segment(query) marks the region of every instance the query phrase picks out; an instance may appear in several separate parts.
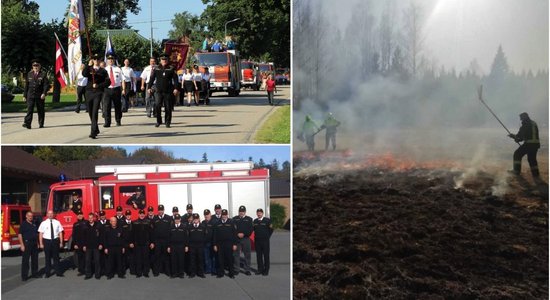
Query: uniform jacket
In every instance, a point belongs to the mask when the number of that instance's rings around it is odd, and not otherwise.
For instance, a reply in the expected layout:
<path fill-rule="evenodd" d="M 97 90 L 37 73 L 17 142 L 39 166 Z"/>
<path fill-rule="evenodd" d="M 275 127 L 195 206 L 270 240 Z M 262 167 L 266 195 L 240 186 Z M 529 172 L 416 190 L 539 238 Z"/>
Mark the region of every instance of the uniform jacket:
<path fill-rule="evenodd" d="M 106 70 L 102 68 L 95 70 L 93 66 L 86 66 L 83 71 L 83 76 L 88 78 L 88 82 L 86 88 L 87 91 L 96 91 L 101 92 L 111 84 L 110 80 Z M 93 86 L 94 82 L 97 86 L 94 90 Z"/>
<path fill-rule="evenodd" d="M 238 240 L 237 235 L 237 231 L 234 223 L 232 219 L 228 219 L 224 224 L 221 220 L 215 225 L 214 230 L 213 242 L 217 245 L 229 242 L 236 245 Z"/>
<path fill-rule="evenodd" d="M 88 222 L 87 221 L 85 227 L 84 225 L 83 240 L 83 246 L 86 246 L 88 250 L 89 249 L 98 249 L 98 246 L 101 245 L 102 241 L 102 236 L 104 228 L 98 222 L 94 222 L 93 226 Z"/>
<path fill-rule="evenodd" d="M 197 228 L 194 227 L 194 224 L 188 227 L 189 241 L 189 246 L 192 247 L 203 247 L 207 240 L 208 231 L 207 227 L 203 224 L 199 223 Z"/>
<path fill-rule="evenodd" d="M 181 223 L 180 223 L 179 227 L 176 228 L 175 224 L 172 224 L 170 228 L 170 232 L 169 243 L 171 247 L 178 246 L 187 246 L 188 242 L 188 234 L 187 229 L 185 224 Z"/>
<path fill-rule="evenodd" d="M 148 246 L 151 242 L 152 225 L 148 217 L 143 219 L 138 219 L 132 223 L 133 241 L 137 246 Z"/>
<path fill-rule="evenodd" d="M 264 217 L 261 221 L 257 218 L 255 219 L 253 223 L 254 227 L 255 237 L 256 240 L 264 239 L 268 239 L 272 236 L 273 230 L 271 222 L 269 218 Z"/>
<path fill-rule="evenodd" d="M 34 76 L 34 71 L 30 71 L 27 75 L 25 82 L 25 90 L 24 95 L 27 99 L 38 98 L 43 94 L 46 95 L 50 87 L 48 79 L 45 72 L 41 70 L 36 78 Z"/>
<path fill-rule="evenodd" d="M 164 214 L 162 218 L 160 218 L 157 214 L 153 220 L 153 233 L 152 238 L 153 242 L 157 242 L 161 241 L 165 242 L 169 241 L 170 236 L 171 218 L 171 217 L 165 214 Z"/>
<path fill-rule="evenodd" d="M 248 216 L 244 216 L 243 218 L 240 218 L 240 216 L 235 216 L 233 219 L 235 223 L 237 230 L 237 234 L 239 233 L 243 233 L 245 237 L 249 237 L 252 234 L 253 230 L 253 220 L 252 218 Z"/>
<path fill-rule="evenodd" d="M 169 67 L 156 66 L 151 76 L 151 78 L 147 86 L 150 90 L 152 83 L 156 80 L 156 84 L 155 84 L 157 92 L 166 93 L 170 93 L 179 86 L 178 81 L 177 73 L 173 68 Z"/>

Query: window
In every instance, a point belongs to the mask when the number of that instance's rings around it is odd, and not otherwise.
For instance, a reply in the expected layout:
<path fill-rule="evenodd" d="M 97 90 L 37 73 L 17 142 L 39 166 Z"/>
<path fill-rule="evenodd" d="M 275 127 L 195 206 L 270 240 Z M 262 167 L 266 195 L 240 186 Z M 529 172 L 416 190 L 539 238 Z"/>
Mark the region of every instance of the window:
<path fill-rule="evenodd" d="M 227 54 L 225 53 L 211 53 L 213 54 L 209 54 L 195 55 L 193 58 L 193 63 L 202 66 L 223 66 L 227 65 Z"/>
<path fill-rule="evenodd" d="M 13 225 L 20 225 L 21 223 L 21 211 L 16 209 L 17 210 L 11 210 L 10 213 L 10 224 Z"/>
<path fill-rule="evenodd" d="M 147 206 L 146 196 L 145 185 L 134 185 L 130 186 L 123 186 L 119 187 L 119 202 L 121 206 L 125 209 L 145 209 Z"/>
<path fill-rule="evenodd" d="M 70 208 L 71 201 L 72 197 L 72 193 L 75 192 L 79 194 L 80 195 L 82 195 L 82 190 L 80 189 L 71 189 L 69 190 L 63 190 L 55 191 L 54 194 L 53 205 L 53 209 L 55 213 L 59 213 L 68 211 Z"/>
<path fill-rule="evenodd" d="M 100 188 L 100 196 L 101 194 L 100 200 L 100 204 L 99 206 L 101 210 L 109 209 L 113 209 L 114 207 L 114 187 L 112 186 L 104 186 Z"/>

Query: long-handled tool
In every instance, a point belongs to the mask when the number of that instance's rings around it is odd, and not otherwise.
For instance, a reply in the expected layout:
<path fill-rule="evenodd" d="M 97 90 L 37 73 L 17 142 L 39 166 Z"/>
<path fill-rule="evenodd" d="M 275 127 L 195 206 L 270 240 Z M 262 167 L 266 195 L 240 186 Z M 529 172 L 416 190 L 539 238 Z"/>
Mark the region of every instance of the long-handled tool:
<path fill-rule="evenodd" d="M 482 91 L 483 87 L 481 84 L 478 89 L 478 98 L 480 101 L 489 111 L 496 119 L 508 133 L 510 136 L 512 133 L 510 131 L 497 116 L 493 111 L 486 103 L 483 99 L 482 96 Z M 519 142 L 515 142 L 519 145 L 520 145 Z"/>

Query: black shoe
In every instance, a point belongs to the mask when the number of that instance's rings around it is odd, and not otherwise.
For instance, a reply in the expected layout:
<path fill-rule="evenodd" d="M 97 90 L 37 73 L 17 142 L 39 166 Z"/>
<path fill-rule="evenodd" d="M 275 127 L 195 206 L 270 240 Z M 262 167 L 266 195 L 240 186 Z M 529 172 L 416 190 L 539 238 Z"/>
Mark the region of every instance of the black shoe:
<path fill-rule="evenodd" d="M 38 128 L 44 128 L 44 125 L 42 124 L 38 126 L 40 127 Z"/>
<path fill-rule="evenodd" d="M 138 278 L 143 277 L 141 276 L 143 275 L 139 274 L 135 276 L 137 277 L 135 278 Z"/>
<path fill-rule="evenodd" d="M 194 275 L 190 275 L 189 278 L 194 278 L 196 276 Z"/>
<path fill-rule="evenodd" d="M 155 127 L 159 127 L 160 125 L 160 123 L 157 123 L 156 122 Z"/>
<path fill-rule="evenodd" d="M 112 276 L 107 276 L 107 279 L 110 280 L 114 277 Z"/>
<path fill-rule="evenodd" d="M 266 271 L 267 272 L 263 272 L 262 275 L 264 276 L 268 276 L 268 272 Z"/>
<path fill-rule="evenodd" d="M 126 278 L 125 275 L 118 275 L 118 278 L 125 279 Z"/>
<path fill-rule="evenodd" d="M 62 274 L 56 274 L 57 277 L 66 277 Z"/>
<path fill-rule="evenodd" d="M 220 278 L 224 277 L 224 275 L 218 275 L 215 277 Z"/>
<path fill-rule="evenodd" d="M 184 277 L 183 273 L 182 275 L 177 276 L 180 278 L 184 278 Z"/>
<path fill-rule="evenodd" d="M 102 276 L 96 276 L 95 279 L 99 280 L 101 277 Z"/>
<path fill-rule="evenodd" d="M 24 282 L 28 280 L 28 278 L 21 278 L 21 282 L 22 281 Z"/>
<path fill-rule="evenodd" d="M 198 274 L 198 277 L 203 278 L 205 278 L 205 275 L 204 274 L 200 274 L 199 276 Z"/>
<path fill-rule="evenodd" d="M 250 271 L 246 271 L 244 274 L 248 276 L 252 275 L 251 274 L 251 272 Z"/>
<path fill-rule="evenodd" d="M 80 111 L 81 110 L 77 109 L 76 108 L 75 113 L 80 113 Z"/>
<path fill-rule="evenodd" d="M 121 122 L 117 122 L 116 125 L 117 126 L 121 126 Z"/>
<path fill-rule="evenodd" d="M 84 274 L 85 273 L 80 273 L 80 272 L 76 275 L 79 276 L 83 276 Z"/>
<path fill-rule="evenodd" d="M 41 276 L 37 274 L 35 274 L 30 277 L 34 278 L 40 278 Z"/>
<path fill-rule="evenodd" d="M 90 134 L 89 137 L 93 139 L 96 139 L 96 137 L 97 139 L 96 134 Z"/>
<path fill-rule="evenodd" d="M 159 275 L 159 273 L 153 273 L 154 278 L 155 277 L 158 277 Z"/>
<path fill-rule="evenodd" d="M 255 275 L 261 275 L 264 273 L 262 272 L 259 271 L 255 272 Z"/>
<path fill-rule="evenodd" d="M 22 124 L 22 127 L 29 129 L 31 129 L 31 125 L 26 124 Z"/>
<path fill-rule="evenodd" d="M 92 278 L 92 276 L 85 276 L 85 278 L 83 279 L 87 280 Z"/>
<path fill-rule="evenodd" d="M 232 279 L 236 277 L 232 274 L 229 274 L 229 278 L 233 278 Z"/>
<path fill-rule="evenodd" d="M 103 127 L 105 128 L 109 128 L 110 126 L 110 124 L 104 124 Z"/>
<path fill-rule="evenodd" d="M 166 128 L 170 128 L 172 126 L 170 124 L 166 124 Z"/>
<path fill-rule="evenodd" d="M 190 104 L 187 104 L 187 107 L 190 107 Z"/>
<path fill-rule="evenodd" d="M 45 274 L 44 276 L 45 278 L 49 278 L 53 275 L 51 274 Z"/>

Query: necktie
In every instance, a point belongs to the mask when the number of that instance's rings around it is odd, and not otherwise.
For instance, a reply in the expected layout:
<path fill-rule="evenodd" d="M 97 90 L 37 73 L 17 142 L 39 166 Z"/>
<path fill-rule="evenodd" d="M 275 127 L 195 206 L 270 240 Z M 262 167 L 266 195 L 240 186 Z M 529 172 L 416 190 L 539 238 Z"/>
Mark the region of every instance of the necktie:
<path fill-rule="evenodd" d="M 111 84 L 110 86 L 113 87 L 115 86 L 115 82 L 113 70 L 113 68 L 111 65 L 110 70 L 110 75 L 109 73 Z"/>
<path fill-rule="evenodd" d="M 35 72 L 34 75 L 34 79 L 36 80 L 38 76 L 38 73 Z"/>
<path fill-rule="evenodd" d="M 53 222 L 52 218 L 51 220 L 50 218 L 50 228 L 51 240 L 55 239 L 54 238 Z"/>
<path fill-rule="evenodd" d="M 195 224 L 195 228 L 198 228 L 198 226 L 199 225 Z"/>
<path fill-rule="evenodd" d="M 176 228 L 179 228 L 179 224 L 176 224 Z"/>

